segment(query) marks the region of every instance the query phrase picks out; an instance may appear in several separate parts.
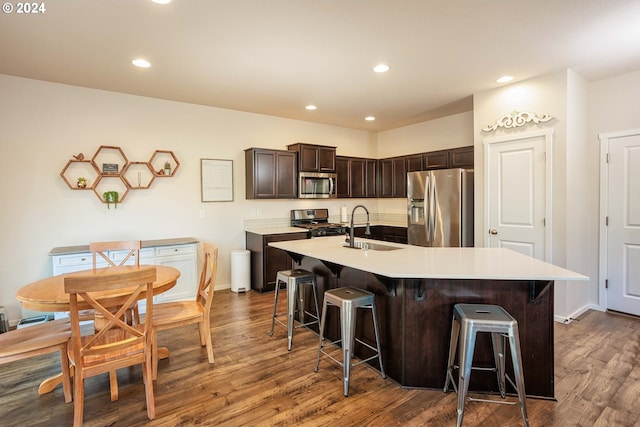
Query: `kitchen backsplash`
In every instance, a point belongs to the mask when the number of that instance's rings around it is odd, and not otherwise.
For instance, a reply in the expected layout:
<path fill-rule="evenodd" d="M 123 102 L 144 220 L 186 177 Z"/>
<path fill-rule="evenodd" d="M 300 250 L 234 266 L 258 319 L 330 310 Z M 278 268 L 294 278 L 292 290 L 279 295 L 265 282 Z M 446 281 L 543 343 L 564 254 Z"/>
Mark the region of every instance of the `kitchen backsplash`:
<path fill-rule="evenodd" d="M 267 228 L 286 227 L 290 226 L 290 217 L 284 218 L 252 218 L 244 220 L 244 229 L 259 228 Z M 376 224 L 376 223 L 393 226 L 407 227 L 407 218 L 405 214 L 391 213 L 378 213 L 374 212 L 370 214 L 370 222 Z M 366 214 L 358 212 L 356 213 L 354 222 L 357 224 L 364 224 L 366 221 Z M 331 215 L 329 218 L 329 222 L 337 223 L 340 222 L 340 215 Z"/>

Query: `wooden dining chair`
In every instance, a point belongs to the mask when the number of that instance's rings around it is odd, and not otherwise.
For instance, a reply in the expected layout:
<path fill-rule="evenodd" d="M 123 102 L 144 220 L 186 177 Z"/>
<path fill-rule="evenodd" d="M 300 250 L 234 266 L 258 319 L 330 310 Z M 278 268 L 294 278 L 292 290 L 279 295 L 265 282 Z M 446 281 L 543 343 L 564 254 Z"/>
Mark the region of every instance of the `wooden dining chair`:
<path fill-rule="evenodd" d="M 99 275 L 76 275 L 65 277 L 64 282 L 65 292 L 69 294 L 71 326 L 71 337 L 69 349 L 69 359 L 74 367 L 74 426 L 81 426 L 83 421 L 84 391 L 84 383 L 86 378 L 100 374 L 114 372 L 118 368 L 142 364 L 142 373 L 145 389 L 148 419 L 153 419 L 155 415 L 155 408 L 153 388 L 153 369 L 151 360 L 153 345 L 152 322 L 147 321 L 143 324 L 131 325 L 127 323 L 126 314 L 136 303 L 141 293 L 145 293 L 148 318 L 153 319 L 153 284 L 157 274 L 155 266 L 147 266 L 136 269 L 115 269 Z M 92 334 L 81 336 L 80 325 L 81 320 L 79 299 L 106 318 L 102 329 Z"/>
<path fill-rule="evenodd" d="M 97 268 L 97 262 L 99 258 L 107 262 L 108 266 L 112 267 L 125 265 L 129 259 L 133 257 L 134 261 L 133 265 L 140 266 L 139 259 L 141 244 L 141 240 L 133 240 L 131 241 L 117 241 L 93 242 L 89 244 L 89 249 L 92 254 L 93 260 L 93 268 Z M 129 251 L 119 263 L 114 262 L 106 253 L 108 251 L 120 251 L 129 250 Z M 133 322 L 140 325 L 140 318 L 137 303 L 127 315 L 131 315 L 130 324 Z"/>
<path fill-rule="evenodd" d="M 25 359 L 40 355 L 59 351 L 61 362 L 63 390 L 66 404 L 72 401 L 69 361 L 67 353 L 69 340 L 71 335 L 71 326 L 68 318 L 65 318 L 14 330 L 0 334 L 0 364 L 4 364 L 19 360 Z"/>
<path fill-rule="evenodd" d="M 198 327 L 201 346 L 206 346 L 209 363 L 214 364 L 214 359 L 210 325 L 210 313 L 212 305 L 217 267 L 218 253 L 218 247 L 212 244 L 204 242 L 203 247 L 204 262 L 195 301 L 178 301 L 154 304 L 153 317 L 154 340 L 157 344 L 157 335 L 158 331 L 174 328 L 189 324 L 197 323 Z M 157 379 L 158 352 L 156 345 L 153 354 L 153 369 L 154 379 Z"/>

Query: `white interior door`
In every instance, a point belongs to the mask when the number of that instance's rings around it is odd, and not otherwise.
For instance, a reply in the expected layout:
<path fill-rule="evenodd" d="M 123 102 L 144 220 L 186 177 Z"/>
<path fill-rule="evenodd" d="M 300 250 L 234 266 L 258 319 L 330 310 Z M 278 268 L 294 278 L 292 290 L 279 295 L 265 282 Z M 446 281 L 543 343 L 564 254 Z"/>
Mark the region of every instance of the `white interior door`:
<path fill-rule="evenodd" d="M 489 138 L 485 140 L 486 194 L 486 230 L 485 247 L 505 247 L 542 260 L 550 260 L 550 241 L 548 237 L 551 225 L 549 212 L 550 212 L 549 188 L 551 179 L 550 175 L 551 131 L 526 133 L 516 136 L 497 138 Z"/>
<path fill-rule="evenodd" d="M 606 139 L 603 144 L 608 145 L 608 180 L 606 193 L 608 196 L 606 218 L 606 258 L 607 262 L 605 279 L 608 283 L 606 300 L 608 309 L 614 310 L 636 315 L 640 315 L 640 132 L 618 136 Z"/>

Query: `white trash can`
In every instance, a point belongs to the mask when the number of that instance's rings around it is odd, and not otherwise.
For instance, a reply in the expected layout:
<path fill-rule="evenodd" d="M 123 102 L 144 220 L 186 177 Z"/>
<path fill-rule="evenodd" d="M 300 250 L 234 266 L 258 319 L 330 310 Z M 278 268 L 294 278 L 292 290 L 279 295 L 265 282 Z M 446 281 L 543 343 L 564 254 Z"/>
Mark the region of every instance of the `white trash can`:
<path fill-rule="evenodd" d="M 233 250 L 231 253 L 231 291 L 236 293 L 241 292 L 247 292 L 250 288 L 250 250 Z"/>

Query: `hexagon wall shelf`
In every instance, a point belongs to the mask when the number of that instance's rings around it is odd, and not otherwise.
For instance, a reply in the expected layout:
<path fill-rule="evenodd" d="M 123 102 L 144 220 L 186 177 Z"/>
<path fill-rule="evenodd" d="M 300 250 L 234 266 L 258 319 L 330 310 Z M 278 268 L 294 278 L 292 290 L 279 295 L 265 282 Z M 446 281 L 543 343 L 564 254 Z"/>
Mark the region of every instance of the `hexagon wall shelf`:
<path fill-rule="evenodd" d="M 102 203 L 108 203 L 104 196 L 107 191 L 118 191 L 118 203 L 123 202 L 131 190 L 149 189 L 156 177 L 170 178 L 174 176 L 180 164 L 174 153 L 169 150 L 155 150 L 147 162 L 136 161 L 130 162 L 122 149 L 116 146 L 100 146 L 96 152 L 90 160 L 86 160 L 82 153 L 75 155 L 69 160 L 59 174 L 71 190 L 92 190 Z M 84 182 L 78 178 L 84 178 Z"/>

